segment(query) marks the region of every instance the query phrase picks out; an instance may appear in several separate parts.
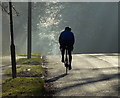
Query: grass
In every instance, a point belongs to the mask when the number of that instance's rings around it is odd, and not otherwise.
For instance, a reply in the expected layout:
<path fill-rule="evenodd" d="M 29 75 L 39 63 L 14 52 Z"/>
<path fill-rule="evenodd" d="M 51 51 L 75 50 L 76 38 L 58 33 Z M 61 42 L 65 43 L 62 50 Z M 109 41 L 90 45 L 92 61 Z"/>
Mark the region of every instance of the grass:
<path fill-rule="evenodd" d="M 7 78 L 7 79 L 3 81 L 3 86 L 2 84 L 3 88 L 2 89 L 3 93 L 2 91 L 2 96 L 43 96 L 44 92 L 44 88 L 43 84 L 44 86 L 44 82 L 41 78 L 37 77 L 32 78 L 34 77 L 30 78 L 22 77 L 18 77 L 14 79 L 11 78 Z"/>
<path fill-rule="evenodd" d="M 39 65 L 25 65 L 27 66 L 23 65 L 17 65 L 16 70 L 17 68 L 17 76 L 26 77 L 41 77 L 44 71 L 44 69 Z M 11 75 L 12 73 L 12 68 L 9 68 L 6 72 L 7 75 Z"/>
<path fill-rule="evenodd" d="M 17 71 L 17 78 L 13 79 L 11 78 L 13 77 L 8 77 L 11 76 L 12 72 L 12 68 L 8 68 L 8 69 L 5 74 L 8 75 L 8 76 L 4 81 L 3 79 L 2 90 L 2 96 L 43 96 L 44 94 L 44 82 L 43 78 L 40 78 L 43 76 L 44 70 L 41 65 L 43 61 L 42 60 L 41 58 L 36 56 L 37 57 L 30 58 L 32 59 L 22 58 L 19 59 L 18 58 L 16 67 Z"/>
<path fill-rule="evenodd" d="M 29 65 L 27 64 L 32 65 L 41 65 L 42 63 L 42 59 L 39 57 L 34 57 L 29 59 L 25 58 L 21 58 L 17 60 L 17 64 L 26 64 Z"/>
<path fill-rule="evenodd" d="M 41 56 L 41 53 L 31 53 L 32 56 Z M 27 56 L 27 54 L 25 53 L 20 53 L 22 54 L 18 54 L 18 56 Z"/>

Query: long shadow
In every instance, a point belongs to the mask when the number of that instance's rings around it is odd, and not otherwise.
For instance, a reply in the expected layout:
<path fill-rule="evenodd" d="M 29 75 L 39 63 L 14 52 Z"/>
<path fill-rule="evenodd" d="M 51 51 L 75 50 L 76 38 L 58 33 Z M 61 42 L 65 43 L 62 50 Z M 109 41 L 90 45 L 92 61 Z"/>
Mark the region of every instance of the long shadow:
<path fill-rule="evenodd" d="M 61 78 L 65 77 L 67 75 L 65 74 L 61 74 L 61 75 L 54 77 L 45 81 L 46 82 L 50 83 L 48 82 L 54 82 Z"/>
<path fill-rule="evenodd" d="M 79 70 L 77 71 L 82 70 L 94 70 L 92 71 L 97 70 L 107 70 L 116 69 L 120 69 L 120 67 L 107 67 L 103 68 L 78 68 L 73 70 Z"/>
<path fill-rule="evenodd" d="M 17 77 L 42 77 L 42 74 L 36 75 L 21 75 L 17 74 Z M 12 77 L 12 74 L 3 74 L 3 76 L 8 77 Z"/>
<path fill-rule="evenodd" d="M 62 88 L 55 92 L 60 92 L 64 90 L 68 90 L 72 88 L 79 87 L 77 86 L 82 86 L 88 84 L 99 82 L 106 81 L 110 80 L 114 78 L 120 78 L 120 73 L 116 74 L 108 75 L 101 76 L 96 79 L 97 78 L 89 78 L 87 79 L 86 77 L 86 82 L 74 84 L 74 85 L 67 86 Z M 84 80 L 85 80 L 85 79 L 84 78 Z"/>
<path fill-rule="evenodd" d="M 110 53 L 106 53 L 102 55 L 94 55 L 97 56 L 120 56 L 120 54 L 117 53 L 117 54 Z"/>
<path fill-rule="evenodd" d="M 117 53 L 113 52 L 114 53 L 101 52 L 89 52 L 87 53 L 73 53 L 76 54 L 89 54 L 87 55 L 91 54 L 92 56 L 92 54 L 95 56 L 120 56 L 120 53 L 115 52 Z M 95 54 L 96 55 L 94 55 L 94 54 Z"/>

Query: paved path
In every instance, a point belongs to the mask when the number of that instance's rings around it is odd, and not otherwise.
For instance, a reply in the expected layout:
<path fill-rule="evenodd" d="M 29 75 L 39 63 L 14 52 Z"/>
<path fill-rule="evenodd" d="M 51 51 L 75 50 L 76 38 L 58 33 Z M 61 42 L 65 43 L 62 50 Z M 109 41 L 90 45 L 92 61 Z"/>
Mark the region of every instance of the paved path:
<path fill-rule="evenodd" d="M 73 57 L 73 64 L 72 62 L 73 69 L 70 71 L 69 71 L 68 75 L 65 75 L 65 68 L 63 64 L 63 63 L 60 62 L 60 56 L 56 55 L 52 56 L 47 56 L 48 63 L 47 68 L 48 66 L 48 75 L 47 82 L 52 83 L 53 83 L 55 91 L 54 97 L 55 96 L 118 96 L 118 89 L 120 86 L 118 87 L 118 79 L 120 75 L 118 72 L 118 67 L 119 69 L 118 62 L 118 54 L 74 54 Z"/>

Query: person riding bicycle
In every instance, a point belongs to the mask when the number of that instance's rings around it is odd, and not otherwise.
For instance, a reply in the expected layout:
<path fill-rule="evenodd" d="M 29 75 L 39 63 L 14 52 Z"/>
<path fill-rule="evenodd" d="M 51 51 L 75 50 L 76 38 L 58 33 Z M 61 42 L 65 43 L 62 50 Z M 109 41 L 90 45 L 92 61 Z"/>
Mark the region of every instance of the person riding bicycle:
<path fill-rule="evenodd" d="M 61 33 L 59 37 L 59 40 L 60 48 L 62 56 L 62 60 L 61 60 L 64 64 L 64 59 L 65 49 L 67 45 L 68 50 L 69 60 L 69 70 L 71 70 L 72 69 L 71 64 L 72 60 L 72 56 L 71 52 L 73 51 L 73 47 L 75 40 L 73 32 L 71 32 L 71 28 L 69 27 L 65 27 L 65 30 L 62 32 Z"/>

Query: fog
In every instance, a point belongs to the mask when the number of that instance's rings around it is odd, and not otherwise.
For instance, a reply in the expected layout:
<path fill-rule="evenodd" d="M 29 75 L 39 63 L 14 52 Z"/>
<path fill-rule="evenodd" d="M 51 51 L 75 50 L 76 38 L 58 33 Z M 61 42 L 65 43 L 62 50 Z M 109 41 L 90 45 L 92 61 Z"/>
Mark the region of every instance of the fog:
<path fill-rule="evenodd" d="M 72 28 L 72 32 L 74 32 L 75 38 L 75 42 L 74 49 L 73 53 L 103 53 L 118 52 L 118 4 L 114 2 L 100 2 L 95 2 L 97 3 L 89 2 L 61 2 L 57 3 L 57 2 L 52 3 L 48 2 L 39 2 L 35 3 L 36 2 L 32 3 L 32 52 L 39 52 L 43 54 L 43 55 L 54 54 L 58 54 L 60 53 L 58 40 L 60 32 L 67 26 L 69 26 Z M 26 2 L 14 2 L 13 5 L 19 14 L 18 17 L 13 9 L 14 32 L 15 43 L 16 49 L 16 53 L 26 53 L 27 49 L 27 18 L 28 12 L 27 14 L 28 8 L 27 10 L 28 3 Z M 9 21 L 9 15 L 3 11 L 2 16 L 2 51 L 3 55 L 7 55 L 10 54 L 10 42 Z M 4 3 L 5 6 L 9 5 L 6 3 Z"/>

